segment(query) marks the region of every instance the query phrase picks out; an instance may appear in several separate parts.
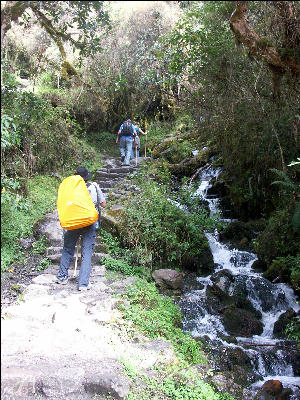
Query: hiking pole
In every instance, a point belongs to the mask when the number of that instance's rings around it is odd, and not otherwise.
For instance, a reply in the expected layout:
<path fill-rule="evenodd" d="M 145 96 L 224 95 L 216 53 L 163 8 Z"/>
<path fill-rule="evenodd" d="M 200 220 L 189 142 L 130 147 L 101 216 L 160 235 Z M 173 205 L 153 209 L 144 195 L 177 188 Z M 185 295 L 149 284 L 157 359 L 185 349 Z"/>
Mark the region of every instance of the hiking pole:
<path fill-rule="evenodd" d="M 76 277 L 76 273 L 78 260 L 78 252 L 79 242 L 79 238 L 76 244 L 76 253 L 75 264 L 73 277 L 75 278 Z"/>
<path fill-rule="evenodd" d="M 136 162 L 136 167 L 137 165 L 137 145 L 135 148 Z"/>
<path fill-rule="evenodd" d="M 145 118 L 145 131 L 146 135 L 145 150 L 145 157 L 146 159 L 146 154 L 147 140 L 147 121 Z"/>

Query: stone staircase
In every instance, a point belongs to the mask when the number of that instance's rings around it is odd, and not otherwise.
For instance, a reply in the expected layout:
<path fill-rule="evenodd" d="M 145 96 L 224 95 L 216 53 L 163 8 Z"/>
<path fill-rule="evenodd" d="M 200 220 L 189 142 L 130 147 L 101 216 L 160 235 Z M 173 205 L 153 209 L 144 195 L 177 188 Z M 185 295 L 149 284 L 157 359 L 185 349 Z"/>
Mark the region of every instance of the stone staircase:
<path fill-rule="evenodd" d="M 96 180 L 105 196 L 106 198 L 110 193 L 111 197 L 117 198 L 120 197 L 130 190 L 136 191 L 138 189 L 128 181 L 127 177 L 133 176 L 136 172 L 138 168 L 141 161 L 146 159 L 141 157 L 136 160 L 132 160 L 130 166 L 123 166 L 119 160 L 112 159 L 106 160 L 105 166 L 96 171 L 97 176 Z"/>

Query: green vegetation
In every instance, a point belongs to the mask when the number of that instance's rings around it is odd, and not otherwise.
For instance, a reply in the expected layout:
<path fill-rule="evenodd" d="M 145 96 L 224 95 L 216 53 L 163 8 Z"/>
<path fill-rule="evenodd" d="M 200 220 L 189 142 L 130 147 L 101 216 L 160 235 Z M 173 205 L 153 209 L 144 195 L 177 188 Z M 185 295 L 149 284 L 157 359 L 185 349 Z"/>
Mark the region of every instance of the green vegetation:
<path fill-rule="evenodd" d="M 296 340 L 298 343 L 299 346 L 300 344 L 300 324 L 299 317 L 296 317 L 292 319 L 292 320 L 285 330 L 285 333 L 288 338 Z"/>
<path fill-rule="evenodd" d="M 130 302 L 130 306 L 122 308 L 124 317 L 131 320 L 141 331 L 151 338 L 161 337 L 172 343 L 178 358 L 191 364 L 206 363 L 205 358 L 201 352 L 200 347 L 200 343 L 197 343 L 190 335 L 184 334 L 180 326 L 181 314 L 178 306 L 174 304 L 173 300 L 169 297 L 163 296 L 159 294 L 158 290 L 153 282 L 149 283 L 140 279 L 135 282 L 127 291 L 125 297 Z"/>
<path fill-rule="evenodd" d="M 140 188 L 142 189 L 137 195 L 129 197 L 125 205 L 125 213 L 122 223 L 122 243 L 132 249 L 139 254 L 140 261 L 150 266 L 177 265 L 184 265 L 186 262 L 186 256 L 197 258 L 202 254 L 203 250 L 209 246 L 204 235 L 203 230 L 211 224 L 206 211 L 202 209 L 198 214 L 187 213 L 176 206 L 169 197 L 170 195 L 168 188 L 149 179 L 143 175 L 140 178 Z"/>
<path fill-rule="evenodd" d="M 44 216 L 47 212 L 51 212 L 55 206 L 57 197 L 58 179 L 53 177 L 45 176 L 37 176 L 27 180 L 27 198 L 15 195 L 11 188 L 2 187 L 2 193 L 10 195 L 1 197 L 1 218 L 2 222 L 1 237 L 2 246 L 1 257 L 1 267 L 2 271 L 7 270 L 11 263 L 21 260 L 22 256 L 22 251 L 18 241 L 21 238 L 25 238 L 33 234 L 33 230 L 34 224 Z M 36 242 L 34 251 L 38 251 L 39 255 L 45 248 L 44 240 L 42 238 L 40 242 Z M 5 184 L 6 180 L 1 183 Z"/>
<path fill-rule="evenodd" d="M 1 2 L 3 36 L 1 52 L 1 208 L 2 270 L 8 270 L 10 265 L 21 261 L 24 256 L 18 240 L 34 235 L 34 225 L 48 212 L 53 211 L 60 179 L 71 173 L 81 164 L 94 172 L 102 166 L 104 157 L 119 157 L 119 149 L 115 142 L 116 132 L 124 118 L 138 119 L 142 129 L 148 132 L 147 138 L 141 137 L 142 155 L 147 140 L 147 155 L 152 157 L 151 161 L 140 168 L 140 173 L 131 181 L 141 190 L 123 199 L 124 213 L 121 241 L 103 232 L 111 256 L 104 261 L 110 271 L 144 278 L 126 312 L 139 328 L 153 337 L 159 335 L 172 342 L 181 361 L 192 363 L 201 358 L 197 346 L 189 336 L 180 336 L 178 311 L 172 302 L 158 295 L 150 281 L 150 273 L 157 267 L 192 268 L 201 272 L 213 264 L 207 255 L 208 244 L 203 231 L 221 227 L 221 223 L 210 218 L 202 202 L 193 196 L 193 179 L 207 162 L 213 162 L 223 169 L 222 177 L 216 183 L 223 184 L 227 204 L 234 210 L 236 218 L 249 226 L 252 221 L 264 221 L 264 226 L 252 241 L 268 279 L 289 283 L 298 294 L 300 290 L 299 254 L 300 250 L 299 149 L 299 32 L 300 2 L 286 2 L 245 2 L 247 20 L 241 22 L 247 32 L 251 29 L 256 32 L 257 40 L 248 45 L 234 29 L 233 15 L 239 2 L 216 1 L 202 2 L 143 2 L 131 11 L 122 9 L 129 2 L 39 2 Z M 215 394 L 206 384 L 194 382 L 188 387 L 185 374 L 174 370 L 171 375 L 145 380 L 145 398 L 204 399 L 228 399 L 227 395 Z M 43 256 L 46 244 L 43 238 L 37 238 L 30 255 Z M 292 320 L 286 333 L 293 338 L 299 337 L 297 321 Z M 280 58 L 276 66 L 268 55 L 269 47 Z M 44 257 L 37 268 L 42 271 L 50 261 Z M 132 399 L 142 398 L 142 394 L 132 392 Z M 200 152 L 193 157 L 194 149 Z"/>
<path fill-rule="evenodd" d="M 160 366 L 155 377 L 150 378 L 140 374 L 127 362 L 125 365 L 125 370 L 129 377 L 130 377 L 134 380 L 138 378 L 142 385 L 142 389 L 138 386 L 132 389 L 128 396 L 128 400 L 138 400 L 163 399 L 165 398 L 177 400 L 234 400 L 233 397 L 226 393 L 216 393 L 212 387 L 207 383 L 205 383 L 191 368 L 184 368 L 183 364 L 167 366 Z"/>
<path fill-rule="evenodd" d="M 172 344 L 178 360 L 170 364 L 160 364 L 153 378 L 149 378 L 142 374 L 128 362 L 124 362 L 125 370 L 128 376 L 134 381 L 142 382 L 142 388 L 138 385 L 134 385 L 135 388 L 129 394 L 128 399 L 137 400 L 155 398 L 166 398 L 186 400 L 194 400 L 198 399 L 209 400 L 233 400 L 233 397 L 225 393 L 215 393 L 214 389 L 208 384 L 203 382 L 200 375 L 195 373 L 190 366 L 199 363 L 206 363 L 205 358 L 201 351 L 201 343 L 196 341 L 189 335 L 183 333 L 180 324 L 181 315 L 178 307 L 171 298 L 160 295 L 154 283 L 148 283 L 142 280 L 137 280 L 127 291 L 124 297 L 130 302 L 130 306 L 120 306 L 125 318 L 131 320 L 138 329 L 144 334 L 151 338 L 161 337 Z"/>

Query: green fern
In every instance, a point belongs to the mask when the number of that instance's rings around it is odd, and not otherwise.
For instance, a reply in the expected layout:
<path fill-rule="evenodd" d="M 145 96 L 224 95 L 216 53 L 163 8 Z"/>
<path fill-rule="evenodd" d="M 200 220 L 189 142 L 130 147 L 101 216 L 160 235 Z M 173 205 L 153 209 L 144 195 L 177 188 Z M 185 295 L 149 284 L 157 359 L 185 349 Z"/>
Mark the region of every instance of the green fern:
<path fill-rule="evenodd" d="M 294 192 L 292 191 L 300 192 L 300 185 L 298 185 L 291 180 L 287 175 L 287 174 L 280 170 L 278 170 L 274 168 L 271 169 L 271 171 L 278 175 L 278 177 L 282 179 L 283 180 L 278 180 L 271 183 L 272 185 L 274 184 L 278 184 L 282 186 L 289 192 Z"/>

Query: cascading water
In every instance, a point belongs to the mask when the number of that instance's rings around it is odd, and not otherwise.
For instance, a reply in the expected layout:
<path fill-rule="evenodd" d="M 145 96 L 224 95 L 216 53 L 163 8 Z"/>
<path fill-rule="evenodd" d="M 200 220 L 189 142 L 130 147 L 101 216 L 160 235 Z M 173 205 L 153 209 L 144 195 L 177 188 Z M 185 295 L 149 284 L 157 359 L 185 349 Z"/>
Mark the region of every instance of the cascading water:
<path fill-rule="evenodd" d="M 251 382 L 253 390 L 260 387 L 265 380 L 276 379 L 281 381 L 284 387 L 290 387 L 293 391 L 292 399 L 298 399 L 300 395 L 300 379 L 294 372 L 291 360 L 297 358 L 296 350 L 291 350 L 289 341 L 274 338 L 273 333 L 274 325 L 281 314 L 291 309 L 296 312 L 300 309 L 292 289 L 283 284 L 275 284 L 265 279 L 250 267 L 257 258 L 255 254 L 246 251 L 232 250 L 225 244 L 220 242 L 218 231 L 212 233 L 206 233 L 215 264 L 215 269 L 211 275 L 204 277 L 197 277 L 195 282 L 191 285 L 186 287 L 179 303 L 183 316 L 183 329 L 196 337 L 206 338 L 211 348 L 231 349 L 233 351 L 242 351 L 249 361 L 254 374 Z M 243 313 L 237 316 L 243 318 L 249 311 L 258 318 L 244 322 L 245 328 L 245 334 L 239 335 L 232 329 L 224 316 L 224 312 L 217 300 L 220 296 L 220 292 L 225 297 L 238 299 L 242 297 L 247 307 Z M 218 205 L 219 200 L 207 195 L 211 180 L 218 177 L 221 170 L 208 166 L 202 173 L 200 186 L 194 195 L 201 197 L 208 202 L 211 215 L 216 214 L 221 215 Z M 213 301 L 208 300 L 211 293 Z M 234 340 L 228 340 L 231 336 Z M 226 315 L 226 304 L 224 307 Z"/>

